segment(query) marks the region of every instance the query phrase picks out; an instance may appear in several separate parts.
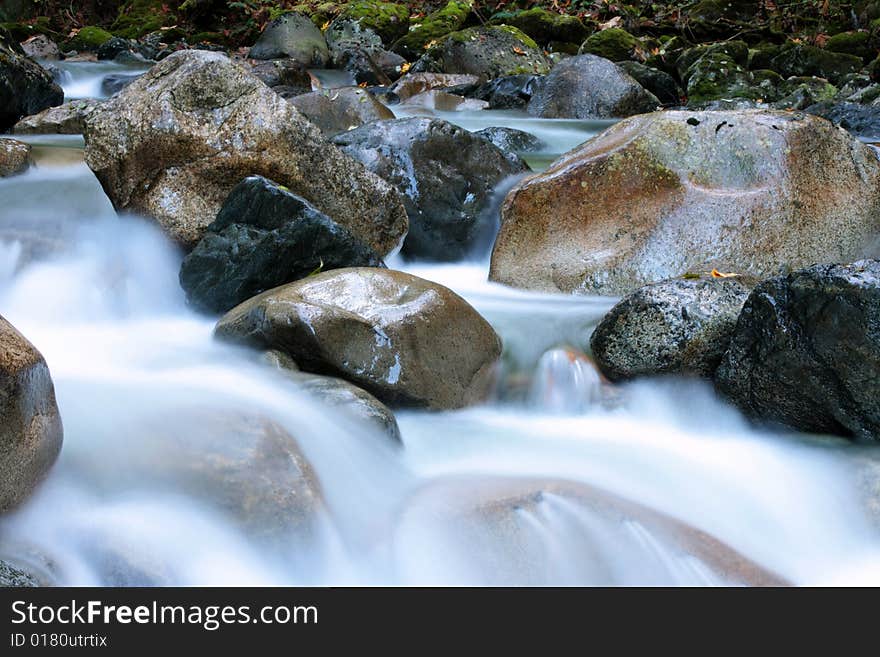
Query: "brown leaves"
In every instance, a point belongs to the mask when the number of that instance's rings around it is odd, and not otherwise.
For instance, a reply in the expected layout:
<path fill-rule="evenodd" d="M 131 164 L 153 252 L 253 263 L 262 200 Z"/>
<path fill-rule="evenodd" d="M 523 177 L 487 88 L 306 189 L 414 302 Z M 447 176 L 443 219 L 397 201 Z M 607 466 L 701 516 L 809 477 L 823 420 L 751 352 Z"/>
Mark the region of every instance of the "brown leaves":
<path fill-rule="evenodd" d="M 521 56 L 525 56 L 527 53 L 521 48 L 514 46 L 512 49 L 513 53 Z"/>

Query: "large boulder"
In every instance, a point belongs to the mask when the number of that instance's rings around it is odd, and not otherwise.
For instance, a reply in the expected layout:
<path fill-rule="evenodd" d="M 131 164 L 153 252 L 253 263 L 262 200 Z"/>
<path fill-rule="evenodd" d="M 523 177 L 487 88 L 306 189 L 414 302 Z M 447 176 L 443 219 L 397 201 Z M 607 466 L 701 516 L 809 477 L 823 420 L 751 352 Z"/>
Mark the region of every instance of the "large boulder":
<path fill-rule="evenodd" d="M 311 66 L 321 68 L 326 66 L 330 60 L 327 44 L 321 32 L 311 19 L 301 13 L 291 12 L 283 15 L 268 24 L 249 52 L 249 58 L 265 60 L 285 58 L 291 58 L 306 66 Z"/>
<path fill-rule="evenodd" d="M 807 431 L 838 434 L 864 440 L 880 440 L 880 397 L 877 377 L 880 370 L 880 260 L 864 260 L 848 265 L 815 265 L 799 271 L 767 280 L 755 288 L 742 311 L 729 349 L 716 375 L 718 389 L 751 416 Z"/>
<path fill-rule="evenodd" d="M 440 260 L 458 260 L 472 250 L 480 238 L 491 239 L 492 220 L 484 214 L 497 184 L 506 177 L 524 172 L 527 167 L 520 161 L 513 162 L 495 145 L 457 126 L 438 119 L 408 118 L 373 123 L 339 135 L 333 140 L 344 152 L 362 162 L 372 171 L 396 187 L 402 194 L 409 219 L 409 232 L 403 244 L 403 254 Z"/>
<path fill-rule="evenodd" d="M 861 58 L 847 54 L 833 52 L 817 47 L 804 44 L 797 44 L 785 48 L 771 60 L 771 68 L 785 77 L 796 76 L 817 76 L 826 79 L 835 84 L 847 75 L 859 71 L 863 65 Z"/>
<path fill-rule="evenodd" d="M 624 117 L 655 110 L 662 103 L 621 68 L 609 60 L 588 54 L 569 58 L 557 64 L 546 78 L 545 82 L 532 97 L 528 105 L 529 114 L 544 118 L 573 118 L 582 119 Z"/>
<path fill-rule="evenodd" d="M 762 278 L 776 273 L 781 266 L 801 267 L 821 261 L 850 261 L 864 256 L 880 230 L 880 163 L 870 148 L 822 119 L 797 113 L 760 110 L 707 112 L 666 111 L 626 119 L 560 158 L 544 172 L 523 180 L 507 194 L 502 210 L 502 225 L 493 251 L 490 279 L 518 287 L 555 292 L 622 294 L 652 282 L 676 277 L 710 262 L 732 271 Z"/>
<path fill-rule="evenodd" d="M 328 138 L 371 122 L 394 118 L 394 113 L 376 99 L 365 89 L 354 87 L 342 87 L 315 91 L 295 96 L 288 101 L 311 122 L 320 128 Z"/>
<path fill-rule="evenodd" d="M 723 276 L 699 273 L 656 283 L 641 288 L 623 299 L 602 319 L 591 337 L 591 350 L 602 373 L 614 382 L 638 377 L 671 374 L 684 374 L 711 377 L 725 353 L 740 312 L 751 288 L 750 281 L 737 276 Z"/>
<path fill-rule="evenodd" d="M 0 512 L 10 509 L 24 500 L 44 477 L 55 461 L 62 445 L 63 429 L 55 399 L 54 386 L 46 363 L 39 351 L 5 319 L 0 316 Z"/>
<path fill-rule="evenodd" d="M 92 113 L 87 122 L 85 158 L 117 209 L 137 212 L 154 218 L 183 247 L 190 250 L 201 238 L 233 186 L 248 175 L 263 175 L 286 187 L 341 223 L 383 256 L 398 246 L 408 226 L 398 192 L 326 142 L 319 131 L 285 100 L 222 54 L 196 50 L 174 53 Z"/>
<path fill-rule="evenodd" d="M 440 43 L 430 48 L 412 68 L 412 72 L 427 72 L 477 75 L 486 79 L 522 74 L 546 74 L 551 69 L 551 62 L 531 39 L 515 28 L 508 26 L 492 26 L 471 28 L 452 34 Z"/>
<path fill-rule="evenodd" d="M 54 82 L 51 73 L 26 55 L 19 44 L 4 30 L 0 27 L 0 132 L 5 132 L 23 116 L 35 114 L 46 108 L 62 104 L 65 96 L 60 86 Z"/>
<path fill-rule="evenodd" d="M 371 248 L 303 199 L 263 177 L 255 176 L 245 179 L 232 190 L 213 223 L 208 226 L 206 234 L 184 259 L 180 271 L 180 282 L 191 304 L 208 312 L 224 312 L 258 293 L 304 277 L 316 271 L 355 266 L 383 266 L 382 260 Z"/>
<path fill-rule="evenodd" d="M 100 101 L 89 99 L 80 99 L 71 101 L 59 106 L 46 109 L 37 114 L 23 118 L 15 124 L 12 130 L 13 134 L 80 134 L 84 132 L 85 122 L 88 117 L 99 105 Z"/>
<path fill-rule="evenodd" d="M 578 54 L 589 54 L 614 61 L 628 60 L 643 54 L 644 49 L 641 43 L 637 38 L 621 28 L 611 28 L 596 32 L 587 38 L 580 47 Z"/>
<path fill-rule="evenodd" d="M 465 301 L 446 287 L 398 271 L 370 268 L 352 268 L 323 273 L 263 293 L 234 308 L 219 321 L 215 330 L 216 337 L 261 348 L 280 349 L 307 371 L 340 376 L 369 391 L 385 403 L 420 406 L 437 409 L 457 408 L 483 400 L 490 391 L 502 344 L 490 325 Z"/>
<path fill-rule="evenodd" d="M 0 178 L 22 173 L 30 167 L 31 163 L 31 147 L 27 144 L 14 139 L 4 138 L 0 138 Z"/>

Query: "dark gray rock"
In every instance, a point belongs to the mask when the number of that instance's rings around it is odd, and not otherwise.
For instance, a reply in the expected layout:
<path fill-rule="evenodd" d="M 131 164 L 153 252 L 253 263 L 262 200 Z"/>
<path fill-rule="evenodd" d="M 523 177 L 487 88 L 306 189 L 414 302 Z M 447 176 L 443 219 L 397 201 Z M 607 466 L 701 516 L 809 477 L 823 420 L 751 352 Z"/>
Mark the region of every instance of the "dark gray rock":
<path fill-rule="evenodd" d="M 487 101 L 489 109 L 517 109 L 526 107 L 528 103 L 543 83 L 545 78 L 541 75 L 522 74 L 518 75 L 502 77 L 468 88 L 453 87 L 447 90 L 451 93 L 456 93 L 467 97 Z"/>
<path fill-rule="evenodd" d="M 822 102 L 813 105 L 807 108 L 807 112 L 826 119 L 857 136 L 875 138 L 880 137 L 880 106 L 858 104 L 846 102 L 842 103 Z"/>
<path fill-rule="evenodd" d="M 322 133 L 329 138 L 335 135 L 372 122 L 394 118 L 394 114 L 365 89 L 357 87 L 340 87 L 320 90 L 294 96 L 287 100 L 312 123 L 321 129 Z"/>
<path fill-rule="evenodd" d="M 880 260 L 864 260 L 848 265 L 817 265 L 763 282 L 751 294 L 741 313 L 728 351 L 716 374 L 717 388 L 745 412 L 753 417 L 806 431 L 836 434 L 863 440 L 880 441 Z"/>
<path fill-rule="evenodd" d="M 721 278 L 702 274 L 694 276 L 667 280 L 643 287 L 626 297 L 613 307 L 596 328 L 591 339 L 591 351 L 602 373 L 614 382 L 638 377 L 671 374 L 688 374 L 711 377 L 726 351 L 739 314 L 751 288 L 751 281 L 737 277 Z"/>
<path fill-rule="evenodd" d="M 649 92 L 619 66 L 608 60 L 592 55 L 580 55 L 562 61 L 547 75 L 543 86 L 532 98 L 528 106 L 528 114 L 545 118 L 576 118 L 580 119 L 624 117 L 654 111 L 661 104 L 657 97 Z"/>
<path fill-rule="evenodd" d="M 306 93 L 312 90 L 311 78 L 305 67 L 294 59 L 287 58 L 272 60 L 258 60 L 252 63 L 251 73 L 260 79 L 268 86 L 274 88 L 279 87 L 300 89 L 300 93 Z"/>
<path fill-rule="evenodd" d="M 213 223 L 209 225 L 205 235 L 183 261 L 180 272 L 180 282 L 191 304 L 200 309 L 212 312 L 224 312 L 245 300 L 268 289 L 303 278 L 313 272 L 351 266 L 384 266 L 380 257 L 369 247 L 305 200 L 273 182 L 260 176 L 252 176 L 239 183 L 230 193 Z"/>
<path fill-rule="evenodd" d="M 62 104 L 65 96 L 60 86 L 54 82 L 51 73 L 26 55 L 19 44 L 4 29 L 0 29 L 0 132 L 4 132 L 14 125 L 21 117 L 35 114 L 46 108 Z"/>
<path fill-rule="evenodd" d="M 681 104 L 682 91 L 673 77 L 664 71 L 633 61 L 622 61 L 616 63 L 643 87 L 657 98 L 662 104 L 667 106 Z"/>
<path fill-rule="evenodd" d="M 113 37 L 99 45 L 96 52 L 98 60 L 112 60 L 123 53 L 130 53 L 134 52 L 134 48 L 133 44 L 130 40 L 119 37 Z"/>
<path fill-rule="evenodd" d="M 268 24 L 255 44 L 250 50 L 249 57 L 256 59 L 269 59 L 292 58 L 307 66 L 323 67 L 329 65 L 330 57 L 326 42 L 321 32 L 308 16 L 294 12 L 285 14 Z"/>
<path fill-rule="evenodd" d="M 111 74 L 104 77 L 101 83 L 101 89 L 104 94 L 108 96 L 112 96 L 120 91 L 136 80 L 143 73 L 125 73 L 123 74 Z"/>
<path fill-rule="evenodd" d="M 384 50 L 369 50 L 357 47 L 350 47 L 341 52 L 337 59 L 338 67 L 345 70 L 350 74 L 357 84 L 380 85 L 386 85 L 396 80 L 401 76 L 406 60 L 398 54 Z"/>
<path fill-rule="evenodd" d="M 337 136 L 332 141 L 346 153 L 360 161 L 369 169 L 396 187 L 403 196 L 411 227 L 403 245 L 403 253 L 408 256 L 442 260 L 457 260 L 469 253 L 494 225 L 483 212 L 488 206 L 496 185 L 506 177 L 524 172 L 527 168 L 523 162 L 512 163 L 503 151 L 484 139 L 445 121 L 422 118 L 408 118 L 376 122 Z"/>
<path fill-rule="evenodd" d="M 534 135 L 528 132 L 506 127 L 489 127 L 475 132 L 474 134 L 478 135 L 489 141 L 503 151 L 514 152 L 534 152 L 542 149 L 547 146 L 544 142 Z"/>

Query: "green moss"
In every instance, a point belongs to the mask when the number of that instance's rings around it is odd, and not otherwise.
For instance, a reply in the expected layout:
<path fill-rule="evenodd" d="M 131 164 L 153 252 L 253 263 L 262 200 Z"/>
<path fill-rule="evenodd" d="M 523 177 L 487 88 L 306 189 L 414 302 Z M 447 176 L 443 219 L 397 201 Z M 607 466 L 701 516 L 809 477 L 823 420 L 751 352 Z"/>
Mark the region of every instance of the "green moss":
<path fill-rule="evenodd" d="M 747 67 L 749 56 L 749 49 L 746 43 L 742 41 L 729 41 L 707 44 L 702 44 L 686 50 L 682 53 L 676 63 L 676 67 L 680 78 L 683 82 L 687 82 L 689 75 L 688 71 L 697 61 L 704 57 L 719 54 L 725 55 L 742 67 Z"/>
<path fill-rule="evenodd" d="M 176 13 L 169 9 L 168 3 L 162 0 L 126 0 L 120 8 L 116 19 L 110 29 L 115 35 L 125 38 L 137 38 L 166 27 L 176 25 L 178 18 Z"/>
<path fill-rule="evenodd" d="M 863 65 L 861 58 L 848 54 L 831 52 L 817 47 L 801 44 L 792 44 L 787 46 L 771 60 L 771 68 L 785 77 L 798 76 L 815 76 L 824 78 L 834 84 L 847 75 L 861 69 Z"/>
<path fill-rule="evenodd" d="M 459 30 L 463 27 L 472 10 L 472 4 L 470 0 L 461 2 L 452 0 L 444 7 L 426 17 L 421 23 L 411 24 L 409 32 L 394 43 L 391 49 L 404 56 L 412 57 L 420 55 L 425 48 L 432 42 Z"/>
<path fill-rule="evenodd" d="M 825 45 L 826 50 L 838 53 L 843 53 L 860 57 L 864 60 L 869 58 L 876 52 L 876 48 L 872 48 L 872 43 L 871 35 L 865 31 L 853 31 L 837 34 L 829 38 Z"/>
<path fill-rule="evenodd" d="M 65 44 L 65 50 L 87 51 L 91 51 L 95 50 L 104 43 L 113 37 L 112 34 L 98 27 L 92 26 L 87 26 L 80 29 L 76 35 Z"/>
<path fill-rule="evenodd" d="M 370 29 L 377 33 L 382 39 L 383 43 L 389 44 L 406 35 L 409 29 L 410 20 L 408 7 L 402 4 L 383 2 L 352 2 L 339 15 L 343 18 L 347 18 L 357 22 L 361 27 Z"/>
<path fill-rule="evenodd" d="M 587 38 L 582 45 L 580 50 L 580 54 L 593 54 L 614 61 L 621 61 L 631 59 L 635 53 L 641 51 L 641 43 L 637 38 L 620 28 L 611 28 L 596 33 Z"/>
<path fill-rule="evenodd" d="M 772 59 L 779 54 L 782 48 L 780 45 L 771 43 L 762 42 L 755 45 L 749 50 L 748 67 L 753 70 L 766 69 L 770 68 Z"/>
<path fill-rule="evenodd" d="M 200 32 L 193 35 L 187 39 L 189 43 L 195 44 L 200 43 L 225 44 L 227 40 L 223 34 L 215 32 L 211 32 Z"/>
<path fill-rule="evenodd" d="M 687 94 L 689 102 L 702 102 L 721 99 L 742 98 L 758 99 L 762 95 L 758 90 L 753 88 L 753 80 L 746 70 L 737 63 L 732 57 L 722 52 L 713 52 L 705 55 L 698 60 L 688 69 Z"/>
<path fill-rule="evenodd" d="M 496 13 L 489 24 L 506 24 L 516 27 L 539 43 L 546 44 L 552 41 L 581 43 L 589 36 L 590 30 L 578 17 L 556 13 L 540 8 L 535 8 L 524 11 L 514 12 L 507 11 Z"/>

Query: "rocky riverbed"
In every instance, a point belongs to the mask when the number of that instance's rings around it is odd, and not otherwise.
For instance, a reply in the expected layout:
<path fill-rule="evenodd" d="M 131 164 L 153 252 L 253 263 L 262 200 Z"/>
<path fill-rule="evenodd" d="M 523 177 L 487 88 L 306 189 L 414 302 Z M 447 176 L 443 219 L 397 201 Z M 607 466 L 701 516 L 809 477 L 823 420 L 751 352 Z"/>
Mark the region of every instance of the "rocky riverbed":
<path fill-rule="evenodd" d="M 659 5 L 630 16 L 534 9 L 496 11 L 457 1 L 417 10 L 391 3 L 252 8 L 246 30 L 235 13 L 210 0 L 146 15 L 150 2 L 123 2 L 118 13 L 60 35 L 55 17 L 7 16 L 0 38 L 0 232 L 0 366 L 4 380 L 0 502 L 0 581 L 20 584 L 391 583 L 504 583 L 718 584 L 853 583 L 880 574 L 880 468 L 880 160 L 874 147 L 880 25 L 868 11 L 784 29 L 748 2 L 702 3 L 674 16 Z M 843 549 L 855 556 L 846 568 L 827 560 Z"/>

